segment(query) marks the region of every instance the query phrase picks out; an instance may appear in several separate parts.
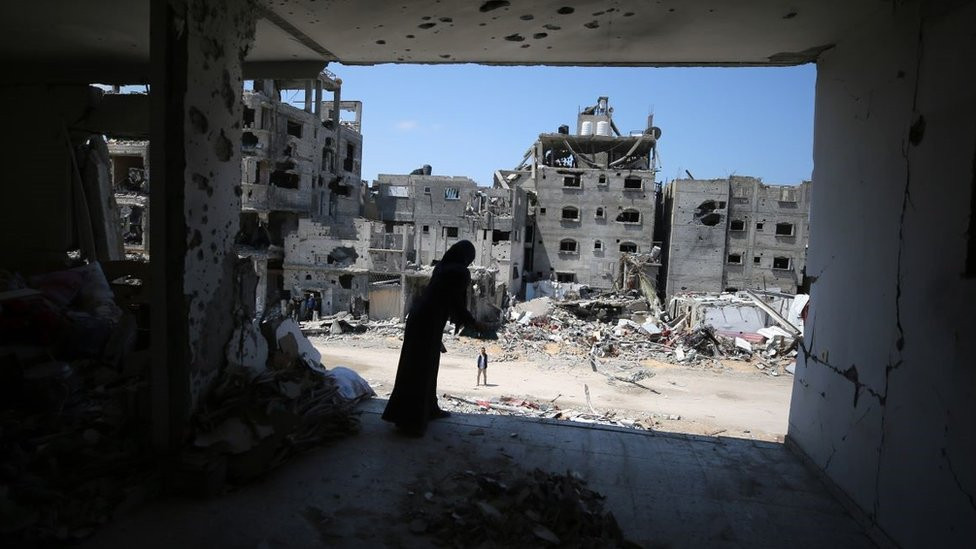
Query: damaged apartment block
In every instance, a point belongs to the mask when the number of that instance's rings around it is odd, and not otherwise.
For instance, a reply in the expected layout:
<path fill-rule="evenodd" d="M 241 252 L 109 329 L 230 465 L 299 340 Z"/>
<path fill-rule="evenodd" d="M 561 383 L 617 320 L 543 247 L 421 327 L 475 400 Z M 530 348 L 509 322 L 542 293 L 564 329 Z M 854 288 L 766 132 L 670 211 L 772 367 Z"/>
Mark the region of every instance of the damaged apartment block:
<path fill-rule="evenodd" d="M 649 116 L 646 128 L 623 135 L 614 123 L 608 97 L 599 97 L 596 105 L 585 108 L 578 114 L 575 134 L 571 134 L 568 126 L 561 126 L 557 133 L 541 134 L 514 170 L 500 170 L 495 173 L 495 186 L 505 188 L 516 187 L 525 191 L 528 197 L 528 215 L 524 232 L 522 269 L 525 273 L 526 297 L 530 299 L 540 290 L 539 280 L 608 289 L 619 285 L 621 258 L 627 255 L 643 255 L 645 260 L 639 262 L 647 280 L 656 280 L 660 262 L 660 244 L 654 240 L 656 205 L 659 187 L 656 182 L 657 162 L 657 143 L 662 131 L 653 125 L 653 118 Z"/>
<path fill-rule="evenodd" d="M 775 290 L 793 294 L 802 288 L 806 254 L 811 185 L 809 180 L 798 185 L 766 185 L 755 177 L 732 176 L 727 179 L 700 180 L 682 179 L 672 181 L 664 191 L 665 229 L 664 272 L 663 277 L 666 295 L 671 296 L 685 292 L 717 292 L 745 289 Z"/>

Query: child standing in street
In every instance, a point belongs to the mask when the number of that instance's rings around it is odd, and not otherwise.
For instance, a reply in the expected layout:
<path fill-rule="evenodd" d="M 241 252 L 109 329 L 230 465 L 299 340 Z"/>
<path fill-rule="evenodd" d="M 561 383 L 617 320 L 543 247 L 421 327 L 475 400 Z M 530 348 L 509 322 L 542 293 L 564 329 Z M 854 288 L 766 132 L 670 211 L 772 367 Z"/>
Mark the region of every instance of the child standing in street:
<path fill-rule="evenodd" d="M 476 386 L 480 384 L 483 376 L 484 379 L 484 383 L 487 387 L 487 372 L 488 360 L 486 352 L 486 348 L 482 347 L 477 359 L 477 371 L 478 369 L 477 377 Z"/>

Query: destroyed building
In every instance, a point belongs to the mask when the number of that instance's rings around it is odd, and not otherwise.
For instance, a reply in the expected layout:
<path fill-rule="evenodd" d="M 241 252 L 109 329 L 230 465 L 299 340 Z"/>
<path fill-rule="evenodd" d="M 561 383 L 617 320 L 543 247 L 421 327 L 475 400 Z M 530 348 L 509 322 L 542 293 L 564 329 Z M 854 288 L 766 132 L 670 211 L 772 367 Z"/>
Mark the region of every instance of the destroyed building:
<path fill-rule="evenodd" d="M 257 311 L 260 315 L 266 307 L 290 298 L 294 287 L 285 284 L 293 258 L 285 256 L 286 238 L 311 225 L 325 225 L 334 231 L 341 227 L 352 228 L 348 221 L 360 215 L 362 202 L 361 162 L 362 138 L 360 131 L 361 103 L 341 100 L 341 80 L 329 71 L 321 71 L 315 79 L 293 80 L 255 80 L 252 89 L 243 93 L 242 172 L 242 203 L 241 230 L 238 236 L 238 254 L 252 259 L 259 278 L 256 294 Z M 302 91 L 302 108 L 285 102 L 282 95 Z M 355 112 L 353 121 L 341 120 L 343 110 Z M 324 93 L 332 93 L 332 99 L 323 98 Z"/>
<path fill-rule="evenodd" d="M 665 293 L 669 296 L 684 292 L 717 292 L 745 289 L 774 290 L 795 294 L 803 281 L 808 233 L 811 186 L 809 181 L 796 185 L 767 185 L 755 177 L 733 176 L 726 179 L 680 179 L 670 182 L 664 192 L 664 264 L 663 279 Z"/>
<path fill-rule="evenodd" d="M 596 105 L 585 108 L 578 114 L 575 134 L 571 134 L 567 125 L 561 126 L 557 133 L 542 133 L 515 170 L 495 172 L 495 187 L 519 187 L 528 193 L 528 212 L 524 243 L 524 270 L 530 281 L 543 280 L 582 284 L 597 288 L 612 288 L 620 275 L 620 258 L 625 254 L 651 253 L 657 245 L 653 239 L 656 199 L 657 143 L 662 131 L 652 125 L 653 119 L 649 117 L 646 129 L 623 135 L 613 120 L 613 110 L 607 97 L 600 97 Z M 659 262 L 645 262 L 645 268 L 652 279 L 656 279 Z"/>
<path fill-rule="evenodd" d="M 110 139 L 107 144 L 110 160 L 110 167 L 115 200 L 119 209 L 119 223 L 126 253 L 148 254 L 150 250 L 148 236 L 150 228 L 150 219 L 149 215 L 148 140 L 126 140 Z"/>

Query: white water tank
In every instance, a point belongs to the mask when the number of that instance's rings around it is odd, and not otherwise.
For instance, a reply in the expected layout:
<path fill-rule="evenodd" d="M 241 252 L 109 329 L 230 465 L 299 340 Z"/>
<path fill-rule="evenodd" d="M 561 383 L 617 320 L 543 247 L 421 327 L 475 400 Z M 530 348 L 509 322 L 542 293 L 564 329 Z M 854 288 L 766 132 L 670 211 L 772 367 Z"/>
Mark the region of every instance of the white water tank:
<path fill-rule="evenodd" d="M 593 126 L 592 121 L 587 120 L 582 122 L 580 131 L 580 135 L 586 136 L 593 134 Z"/>
<path fill-rule="evenodd" d="M 596 134 L 602 136 L 610 136 L 610 127 L 608 121 L 602 120 L 604 121 L 598 121 L 596 127 Z"/>

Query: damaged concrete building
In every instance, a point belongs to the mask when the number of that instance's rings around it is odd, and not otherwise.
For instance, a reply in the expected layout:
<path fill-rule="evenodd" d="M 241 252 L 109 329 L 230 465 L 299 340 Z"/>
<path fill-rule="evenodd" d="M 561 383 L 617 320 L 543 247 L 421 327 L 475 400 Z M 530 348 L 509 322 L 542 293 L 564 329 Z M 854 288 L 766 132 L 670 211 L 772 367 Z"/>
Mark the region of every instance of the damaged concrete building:
<path fill-rule="evenodd" d="M 785 444 L 765 444 L 714 437 L 648 436 L 516 421 L 483 424 L 473 441 L 509 439 L 509 432 L 529 444 L 520 456 L 544 468 L 612 477 L 590 487 L 625 486 L 622 528 L 641 528 L 641 544 L 822 547 L 826 546 L 969 547 L 976 534 L 976 453 L 971 419 L 976 415 L 976 370 L 967 343 L 976 329 L 976 185 L 973 174 L 976 127 L 974 1 L 830 2 L 818 1 L 716 3 L 692 0 L 671 6 L 624 0 L 607 9 L 577 2 L 542 1 L 516 9 L 510 1 L 407 3 L 389 11 L 351 0 L 290 2 L 177 0 L 5 3 L 0 10 L 1 99 L 14 106 L 28 97 L 46 108 L 9 109 L 3 143 L 5 201 L 0 203 L 1 267 L 28 277 L 64 267 L 74 250 L 86 261 L 105 261 L 94 240 L 71 157 L 92 135 L 149 140 L 152 172 L 149 274 L 144 277 L 148 323 L 139 326 L 148 348 L 131 370 L 141 380 L 121 389 L 129 404 L 118 416 L 141 427 L 128 432 L 128 446 L 144 448 L 150 460 L 177 469 L 188 429 L 222 373 L 244 359 L 246 271 L 254 269 L 236 254 L 241 211 L 242 83 L 252 78 L 315 79 L 325 64 L 454 63 L 712 67 L 817 65 L 810 233 L 806 269 L 811 282 L 806 328 L 800 344 Z M 91 542 L 101 547 L 315 545 L 344 520 L 369 520 L 373 529 L 386 525 L 410 476 L 459 451 L 454 438 L 429 437 L 420 444 L 391 438 L 375 413 L 362 418 L 371 427 L 347 462 L 330 461 L 312 453 L 305 469 L 294 468 L 273 507 L 266 493 L 242 486 L 233 504 L 218 497 L 213 514 L 183 499 L 180 514 L 144 508 L 146 528 L 113 525 L 115 543 Z M 89 83 L 150 84 L 150 93 L 133 111 L 92 91 Z M 322 474 L 354 461 L 366 488 L 338 493 L 345 474 Z M 4 352 L 4 373 L 49 363 L 50 354 L 27 362 Z M 58 394 L 66 385 L 54 374 L 31 379 L 40 394 Z M 51 453 L 66 439 L 56 430 L 28 442 Z M 349 503 L 371 494 L 370 513 L 349 513 Z M 637 436 L 657 444 L 651 451 L 628 451 Z M 539 153 L 535 171 L 561 176 Z M 3 315 L 13 314 L 11 290 L 4 287 Z M 67 459 L 58 471 L 67 482 L 77 463 Z M 309 522 L 309 500 L 320 493 L 318 515 Z M 663 466 L 653 478 L 634 474 L 651 466 Z M 572 260 L 544 267 L 573 272 Z M 101 438 L 104 424 L 79 439 Z M 556 194 L 552 214 L 568 205 Z M 335 543 L 362 544 L 352 534 Z M 4 486 L 5 508 L 15 495 Z M 5 425 L 3 443 L 16 442 Z M 388 491 L 370 490 L 379 478 Z M 500 25 L 512 39 L 497 39 Z"/>
<path fill-rule="evenodd" d="M 599 97 L 596 105 L 585 108 L 578 114 L 575 134 L 570 132 L 568 126 L 561 126 L 557 133 L 540 134 L 539 138 L 528 150 L 521 164 L 514 169 L 495 172 L 495 187 L 524 189 L 528 196 L 528 213 L 525 231 L 523 269 L 530 281 L 543 280 L 581 284 L 596 288 L 610 288 L 619 282 L 621 255 L 640 253 L 656 253 L 653 235 L 658 186 L 656 182 L 657 142 L 662 134 L 649 116 L 646 128 L 623 135 L 614 123 L 608 97 Z M 656 279 L 659 261 L 643 263 L 651 280 Z"/>
<path fill-rule="evenodd" d="M 115 199 L 119 209 L 121 232 L 126 253 L 146 254 L 150 252 L 148 235 L 150 230 L 149 199 L 148 140 L 122 140 L 110 139 L 107 144 L 111 162 L 111 174 Z"/>
<path fill-rule="evenodd" d="M 809 181 L 796 185 L 766 185 L 755 177 L 733 176 L 726 179 L 699 180 L 695 179 L 680 179 L 670 182 L 664 192 L 663 210 L 664 266 L 662 277 L 665 293 L 669 296 L 684 292 L 707 292 L 714 293 L 744 289 L 772 290 L 796 293 L 803 281 L 809 223 L 811 185 Z"/>
<path fill-rule="evenodd" d="M 521 188 L 492 188 L 478 187 L 475 181 L 465 177 L 439 176 L 421 173 L 408 175 L 379 174 L 371 190 L 372 207 L 368 207 L 368 217 L 380 220 L 389 232 L 403 226 L 411 227 L 415 235 L 413 255 L 410 260 L 421 266 L 433 266 L 447 249 L 459 240 L 468 240 L 475 245 L 476 257 L 473 265 L 496 273 L 489 292 L 492 298 L 501 298 L 507 293 L 517 293 L 521 274 L 519 268 L 523 263 L 523 231 L 526 220 L 526 193 Z"/>
<path fill-rule="evenodd" d="M 355 239 L 350 221 L 361 214 L 362 202 L 361 160 L 362 150 L 361 120 L 362 108 L 361 102 L 341 101 L 341 80 L 329 71 L 322 71 L 313 79 L 285 80 L 254 80 L 253 88 L 243 93 L 242 172 L 242 205 L 241 230 L 238 236 L 238 254 L 251 258 L 259 278 L 256 309 L 260 315 L 267 306 L 301 295 L 302 286 L 288 283 L 296 278 L 296 265 L 317 264 L 316 256 L 285 256 L 286 240 L 300 234 L 320 234 L 324 231 L 336 236 Z M 297 91 L 303 92 L 301 109 L 282 100 L 283 94 Z M 354 113 L 352 120 L 342 120 L 343 111 Z M 332 93 L 332 99 L 322 97 L 324 93 Z"/>

